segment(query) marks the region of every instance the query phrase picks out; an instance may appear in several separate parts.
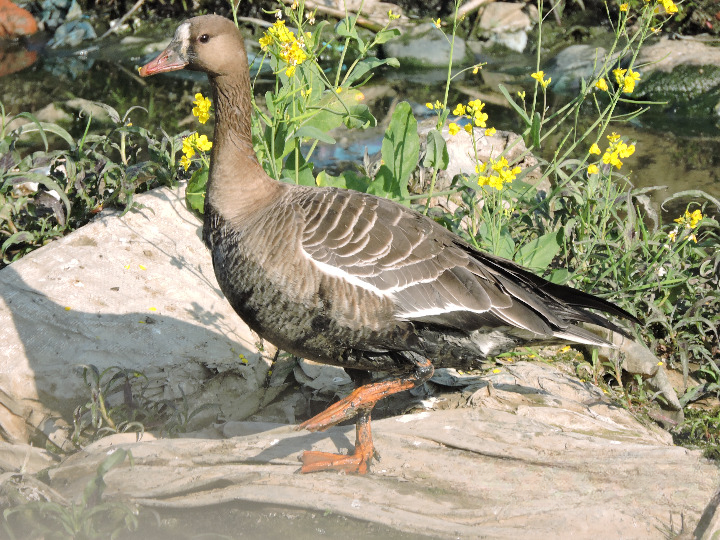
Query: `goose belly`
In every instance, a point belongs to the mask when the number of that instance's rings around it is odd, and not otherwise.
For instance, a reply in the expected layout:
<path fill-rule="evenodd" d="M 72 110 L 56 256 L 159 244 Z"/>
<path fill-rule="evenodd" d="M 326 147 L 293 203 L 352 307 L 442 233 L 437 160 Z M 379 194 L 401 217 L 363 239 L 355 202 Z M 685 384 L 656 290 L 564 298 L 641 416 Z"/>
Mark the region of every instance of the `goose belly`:
<path fill-rule="evenodd" d="M 219 241 L 212 248 L 213 267 L 220 287 L 233 308 L 248 326 L 261 337 L 283 350 L 319 362 L 361 369 L 381 370 L 388 367 L 377 357 L 365 360 L 353 351 L 368 351 L 381 352 L 402 347 L 402 336 L 407 330 L 395 320 L 390 305 L 383 305 L 383 299 L 369 297 L 364 290 L 358 293 L 334 278 L 314 272 L 309 262 L 287 250 L 259 255 L 239 246 L 236 242 Z"/>

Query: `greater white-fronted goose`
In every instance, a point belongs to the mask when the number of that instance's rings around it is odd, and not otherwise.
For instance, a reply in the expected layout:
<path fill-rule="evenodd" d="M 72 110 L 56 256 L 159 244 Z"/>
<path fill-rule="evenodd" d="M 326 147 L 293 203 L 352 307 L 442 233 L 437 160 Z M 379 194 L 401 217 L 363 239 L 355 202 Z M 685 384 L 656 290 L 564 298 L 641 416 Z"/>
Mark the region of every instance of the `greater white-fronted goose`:
<path fill-rule="evenodd" d="M 298 427 L 316 432 L 357 415 L 355 454 L 341 455 L 307 451 L 303 455 L 302 473 L 328 469 L 365 474 L 374 452 L 370 428 L 371 409 L 380 398 L 419 385 L 430 378 L 436 366 L 471 369 L 488 357 L 524 344 L 569 342 L 595 345 L 608 344 L 601 338 L 577 325 L 583 321 L 617 330 L 615 325 L 589 308 L 634 320 L 630 314 L 608 302 L 572 288 L 553 284 L 506 260 L 481 252 L 423 215 L 388 200 L 349 190 L 288 185 L 270 178 L 258 162 L 251 141 L 251 91 L 246 53 L 242 36 L 231 20 L 210 14 L 190 19 L 179 26 L 168 48 L 140 70 L 142 76 L 182 69 L 206 71 L 211 85 L 216 121 L 205 205 L 204 240 L 211 251 L 216 277 L 229 302 L 251 329 L 281 349 L 302 357 L 355 370 L 386 372 L 397 377 L 359 387 L 347 397 Z"/>

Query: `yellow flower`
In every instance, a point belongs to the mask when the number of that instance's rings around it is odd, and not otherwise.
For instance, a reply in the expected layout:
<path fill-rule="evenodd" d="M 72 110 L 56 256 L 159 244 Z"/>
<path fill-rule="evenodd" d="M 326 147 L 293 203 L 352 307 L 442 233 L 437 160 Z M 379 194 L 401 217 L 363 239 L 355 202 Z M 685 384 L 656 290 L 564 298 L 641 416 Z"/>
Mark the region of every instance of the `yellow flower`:
<path fill-rule="evenodd" d="M 495 134 L 496 132 L 496 128 L 492 127 L 485 129 L 485 135 L 487 136 L 491 136 Z"/>
<path fill-rule="evenodd" d="M 269 46 L 273 44 L 273 38 L 270 34 L 266 34 L 258 40 L 261 47 L 261 50 L 266 51 L 267 51 Z"/>
<path fill-rule="evenodd" d="M 683 215 L 673 221 L 683 226 L 688 229 L 694 229 L 703 218 L 702 212 L 698 209 L 690 213 L 687 209 Z"/>
<path fill-rule="evenodd" d="M 485 105 L 481 100 L 476 99 L 469 102 L 467 108 L 467 114 L 478 114 L 481 112 Z"/>
<path fill-rule="evenodd" d="M 606 81 L 604 78 L 600 78 L 595 85 L 597 88 L 603 91 L 607 91 L 608 90 L 608 86 Z"/>
<path fill-rule="evenodd" d="M 623 78 L 623 93 L 632 93 L 634 89 L 636 81 L 640 81 L 640 75 L 636 72 L 632 71 L 632 69 L 628 69 L 627 75 Z"/>
<path fill-rule="evenodd" d="M 431 102 L 427 102 L 426 105 L 427 108 L 431 110 L 435 109 L 434 108 L 434 106 Z"/>
<path fill-rule="evenodd" d="M 195 133 L 183 139 L 182 151 L 188 159 L 193 157 L 195 154 L 194 141 L 197 137 L 197 133 Z"/>
<path fill-rule="evenodd" d="M 212 147 L 212 142 L 208 140 L 207 136 L 206 135 L 202 135 L 197 138 L 197 139 L 195 143 L 196 146 L 199 150 L 204 151 L 209 151 Z"/>
<path fill-rule="evenodd" d="M 193 103 L 195 105 L 192 110 L 192 114 L 197 117 L 200 123 L 205 124 L 209 118 L 209 110 L 211 106 L 211 102 L 209 98 L 205 98 L 201 93 L 196 93 Z"/>
<path fill-rule="evenodd" d="M 476 173 L 485 173 L 489 166 L 489 174 L 478 176 L 478 183 L 481 187 L 487 185 L 500 191 L 505 183 L 511 183 L 521 171 L 520 167 L 509 168 L 509 164 L 505 157 L 502 156 L 494 161 L 491 157 L 490 162 L 478 164 L 475 169 Z"/>
<path fill-rule="evenodd" d="M 677 236 L 678 230 L 676 227 L 675 229 L 668 233 L 668 237 L 671 242 L 673 242 L 675 241 Z"/>
<path fill-rule="evenodd" d="M 294 34 L 286 27 L 284 21 L 278 20 L 267 31 L 259 41 L 262 50 L 267 52 L 271 45 L 277 44 L 279 50 L 277 54 L 283 61 L 289 65 L 285 72 L 288 77 L 292 77 L 295 72 L 295 67 L 303 63 L 309 57 L 304 49 L 305 45 L 303 36 L 299 41 Z"/>
<path fill-rule="evenodd" d="M 613 74 L 615 75 L 616 81 L 619 84 L 623 84 L 624 77 L 627 70 L 625 69 L 623 69 L 617 68 L 613 70 Z"/>
<path fill-rule="evenodd" d="M 597 143 L 593 143 L 589 151 L 590 154 L 600 155 L 601 153 L 599 146 L 598 147 Z"/>
<path fill-rule="evenodd" d="M 587 171 L 588 175 L 595 174 L 599 173 L 599 169 L 597 165 L 593 164 L 592 164 L 587 167 Z"/>
<path fill-rule="evenodd" d="M 392 10 L 389 10 L 388 13 L 389 20 L 392 21 L 400 18 L 400 15 L 396 14 L 394 14 Z"/>
<path fill-rule="evenodd" d="M 190 166 L 192 161 L 191 160 L 187 155 L 183 155 L 180 160 L 180 164 L 186 171 L 188 170 Z"/>
<path fill-rule="evenodd" d="M 486 126 L 486 122 L 489 116 L 485 113 L 479 112 L 474 113 L 473 121 L 475 125 L 476 126 L 485 128 Z"/>
<path fill-rule="evenodd" d="M 449 131 L 450 135 L 454 136 L 455 135 L 461 130 L 461 127 L 457 124 L 453 122 L 452 121 L 449 125 Z"/>
<path fill-rule="evenodd" d="M 471 134 L 473 130 L 473 128 L 472 124 L 468 123 L 469 124 L 465 124 L 464 129 L 468 134 Z"/>
<path fill-rule="evenodd" d="M 545 79 L 544 78 L 544 71 L 537 71 L 539 72 L 532 73 L 531 76 L 534 80 L 535 79 L 545 90 L 551 81 L 551 78 Z"/>
<path fill-rule="evenodd" d="M 457 104 L 457 105 L 453 111 L 454 116 L 455 115 L 460 116 L 464 115 L 466 111 L 466 107 L 462 104 Z"/>
<path fill-rule="evenodd" d="M 180 160 L 180 163 L 187 171 L 191 163 L 191 158 L 195 155 L 196 149 L 204 152 L 210 150 L 212 147 L 212 142 L 208 140 L 206 135 L 199 136 L 196 132 L 183 139 L 182 150 L 184 154 Z"/>
<path fill-rule="evenodd" d="M 623 12 L 627 12 L 629 8 L 628 4 L 626 3 L 624 3 L 620 5 L 620 11 Z"/>
<path fill-rule="evenodd" d="M 526 93 L 524 92 L 526 91 L 518 91 L 517 93 L 518 97 L 519 97 L 523 100 L 525 100 Z"/>
<path fill-rule="evenodd" d="M 670 14 L 674 14 L 678 12 L 678 9 L 673 0 L 661 0 L 660 3 L 662 3 L 664 9 L 666 13 Z"/>
<path fill-rule="evenodd" d="M 441 27 L 441 19 L 439 18 L 435 20 L 433 19 L 434 26 L 435 25 L 439 30 Z"/>
<path fill-rule="evenodd" d="M 631 156 L 635 151 L 635 145 L 633 144 L 629 145 L 621 141 L 619 134 L 613 132 L 613 134 L 606 136 L 611 143 L 603 155 L 602 158 L 603 163 L 610 164 L 618 169 L 622 167 L 623 163 L 620 158 L 626 158 Z"/>

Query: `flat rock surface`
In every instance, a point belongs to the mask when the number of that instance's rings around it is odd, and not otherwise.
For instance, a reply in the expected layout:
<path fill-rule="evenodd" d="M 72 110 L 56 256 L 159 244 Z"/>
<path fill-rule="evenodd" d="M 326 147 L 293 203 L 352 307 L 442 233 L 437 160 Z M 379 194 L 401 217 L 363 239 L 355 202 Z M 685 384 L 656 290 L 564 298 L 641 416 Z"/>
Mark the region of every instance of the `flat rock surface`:
<path fill-rule="evenodd" d="M 246 422 L 234 428 L 249 434 L 224 440 L 196 439 L 153 440 L 138 443 L 104 439 L 69 458 L 50 473 L 52 487 L 70 498 L 79 492 L 114 446 L 131 451 L 134 465 L 124 464 L 106 474 L 107 493 L 112 499 L 131 500 L 156 509 L 200 508 L 232 502 L 242 507 L 249 502 L 344 516 L 418 534 L 441 538 L 657 538 L 669 531 L 679 532 L 681 522 L 692 531 L 718 483 L 718 467 L 702 459 L 698 453 L 661 442 L 659 434 L 629 422 L 631 415 L 600 402 L 564 408 L 563 400 L 550 393 L 525 388 L 525 394 L 484 387 L 471 396 L 468 407 L 403 415 L 372 422 L 376 447 L 382 459 L 374 464 L 373 473 L 363 477 L 333 473 L 299 474 L 299 458 L 303 450 L 348 451 L 354 442 L 354 426 L 340 426 L 318 434 L 294 431 L 294 427 Z M 626 415 L 626 426 L 617 422 L 618 411 Z"/>

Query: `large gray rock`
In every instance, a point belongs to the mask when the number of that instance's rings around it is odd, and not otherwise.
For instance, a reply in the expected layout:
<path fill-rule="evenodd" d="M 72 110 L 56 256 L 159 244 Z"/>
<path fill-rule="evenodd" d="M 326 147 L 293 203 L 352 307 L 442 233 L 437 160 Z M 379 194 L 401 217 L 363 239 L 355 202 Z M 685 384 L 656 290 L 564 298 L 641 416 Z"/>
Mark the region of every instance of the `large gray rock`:
<path fill-rule="evenodd" d="M 479 27 L 482 32 L 490 37 L 490 42 L 497 43 L 517 52 L 523 52 L 528 42 L 527 31 L 531 29 L 533 24 L 531 18 L 524 10 L 524 4 L 520 3 L 500 2 L 492 2 L 483 7 Z"/>
<path fill-rule="evenodd" d="M 277 507 L 293 509 L 288 514 L 340 515 L 402 531 L 440 538 L 598 538 L 655 539 L 661 534 L 693 530 L 699 522 L 720 481 L 720 471 L 697 452 L 673 446 L 668 434 L 656 427 L 641 425 L 628 410 L 613 406 L 600 390 L 550 366 L 522 363 L 506 366 L 488 377 L 452 408 L 401 415 L 373 422 L 376 447 L 382 460 L 376 463 L 372 473 L 364 477 L 326 473 L 298 475 L 300 453 L 306 449 L 337 452 L 353 447 L 354 426 L 335 427 L 323 433 L 296 432 L 293 427 L 263 422 L 226 423 L 226 431 L 237 435 L 225 440 L 199 438 L 136 441 L 121 435 L 98 441 L 49 470 L 49 487 L 64 500 L 79 500 L 82 490 L 114 447 L 132 452 L 132 464 L 126 461 L 105 475 L 109 500 L 132 502 L 163 512 L 173 509 L 189 514 L 194 508 L 213 513 L 211 507 L 227 502 L 258 509 L 254 519 L 267 519 L 264 512 L 280 521 Z M 438 407 L 449 406 L 442 395 L 435 402 Z M 33 487 L 32 475 L 25 480 Z"/>
<path fill-rule="evenodd" d="M 75 408 L 89 400 L 89 389 L 83 384 L 80 365 L 93 365 L 101 371 L 114 366 L 141 371 L 147 376 L 144 393 L 149 400 L 186 399 L 193 410 L 207 403 L 220 404 L 212 413 L 242 419 L 257 411 L 267 393 L 263 385 L 270 362 L 256 347 L 260 340 L 244 325 L 224 299 L 215 280 L 209 253 L 200 239 L 201 222 L 185 208 L 183 189 L 158 189 L 135 198 L 143 208 L 126 213 L 104 212 L 98 219 L 71 234 L 36 251 L 0 271 L 0 403 L 0 432 L 6 441 L 26 442 L 47 437 L 60 448 L 68 448 L 67 425 Z"/>
<path fill-rule="evenodd" d="M 424 23 L 418 25 L 405 28 L 402 36 L 383 44 L 384 56 L 397 58 L 402 66 L 421 68 L 447 68 L 450 58 L 451 45 L 441 30 L 432 23 Z M 462 65 L 470 60 L 464 39 L 456 36 L 453 51 L 453 66 Z"/>

